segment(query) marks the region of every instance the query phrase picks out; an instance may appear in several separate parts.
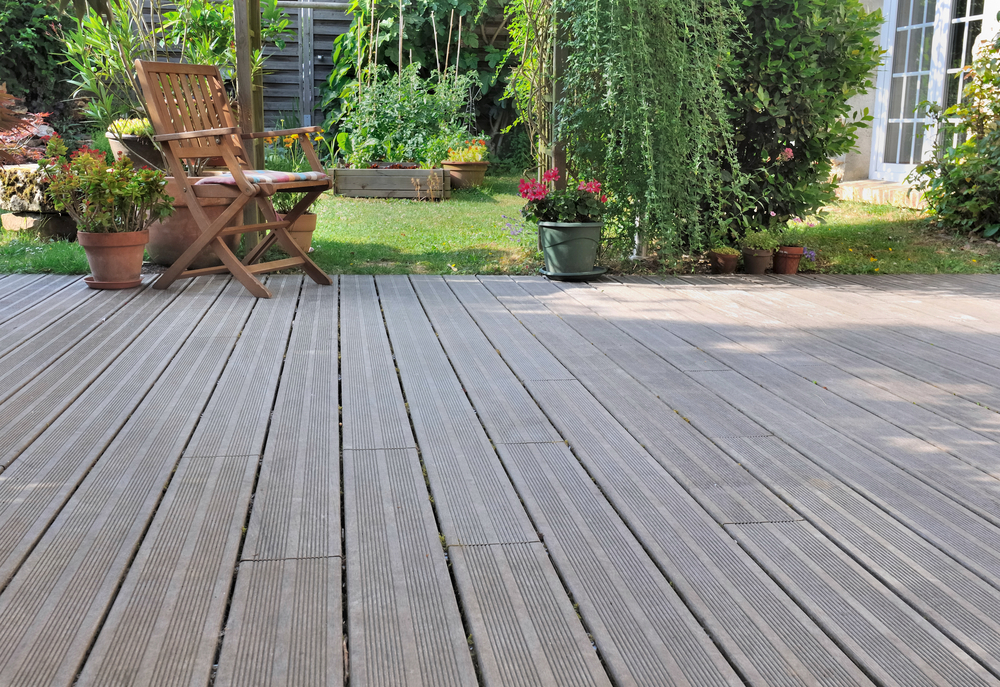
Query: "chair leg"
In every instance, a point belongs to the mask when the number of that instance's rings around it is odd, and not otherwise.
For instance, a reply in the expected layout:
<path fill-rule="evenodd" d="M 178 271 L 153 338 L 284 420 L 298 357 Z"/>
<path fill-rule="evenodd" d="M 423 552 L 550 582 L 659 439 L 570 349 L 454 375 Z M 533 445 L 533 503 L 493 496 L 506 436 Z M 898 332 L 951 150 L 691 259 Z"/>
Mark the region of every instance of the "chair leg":
<path fill-rule="evenodd" d="M 309 258 L 308 253 L 300 248 L 283 227 L 271 230 L 265 238 L 246 255 L 243 261 L 244 265 L 252 264 L 261 258 L 265 251 L 277 240 L 291 257 L 297 257 L 303 260 L 302 268 L 315 283 L 322 285 L 332 285 L 332 279 Z M 308 193 L 292 210 L 285 218 L 293 221 L 303 214 L 321 194 L 321 190 Z M 257 197 L 257 202 L 268 221 L 277 221 L 270 199 Z"/>
<path fill-rule="evenodd" d="M 198 237 L 182 254 L 153 284 L 154 289 L 164 289 L 170 286 L 188 267 L 204 247 L 212 243 L 219 231 L 230 222 L 251 198 L 245 195 L 241 195 L 235 199 L 217 219 L 206 226 L 202 227 L 202 232 Z M 197 219 L 199 215 L 205 216 L 203 212 L 196 212 L 192 210 L 192 215 Z"/>
<path fill-rule="evenodd" d="M 235 278 L 256 298 L 272 298 L 272 293 L 257 279 L 256 275 L 251 274 L 235 255 L 228 248 L 220 237 L 216 237 L 213 246 L 214 250 Z"/>

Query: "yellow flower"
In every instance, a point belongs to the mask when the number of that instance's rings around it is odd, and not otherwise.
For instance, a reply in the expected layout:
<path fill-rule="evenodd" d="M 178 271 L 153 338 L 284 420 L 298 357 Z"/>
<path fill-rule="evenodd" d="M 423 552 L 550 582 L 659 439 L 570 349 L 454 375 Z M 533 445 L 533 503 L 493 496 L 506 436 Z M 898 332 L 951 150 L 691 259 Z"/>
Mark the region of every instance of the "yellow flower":
<path fill-rule="evenodd" d="M 849 250 L 848 248 L 849 252 L 853 252 L 853 249 L 849 248 Z"/>

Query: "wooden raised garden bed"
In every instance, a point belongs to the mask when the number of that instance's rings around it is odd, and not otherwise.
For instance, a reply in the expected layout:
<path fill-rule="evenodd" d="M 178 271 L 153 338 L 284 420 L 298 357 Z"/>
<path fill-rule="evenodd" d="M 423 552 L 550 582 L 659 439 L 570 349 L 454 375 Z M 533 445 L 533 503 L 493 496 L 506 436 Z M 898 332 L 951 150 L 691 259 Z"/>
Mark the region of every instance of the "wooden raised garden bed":
<path fill-rule="evenodd" d="M 336 194 L 353 197 L 404 198 L 436 200 L 451 198 L 451 181 L 449 173 L 442 169 L 335 169 Z"/>

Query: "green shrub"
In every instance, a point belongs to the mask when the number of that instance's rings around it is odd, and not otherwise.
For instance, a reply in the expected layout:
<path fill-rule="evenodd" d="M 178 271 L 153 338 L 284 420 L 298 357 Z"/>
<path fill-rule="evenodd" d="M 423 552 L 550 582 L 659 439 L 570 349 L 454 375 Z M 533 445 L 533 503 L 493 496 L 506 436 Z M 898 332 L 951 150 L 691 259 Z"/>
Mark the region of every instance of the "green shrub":
<path fill-rule="evenodd" d="M 778 236 L 773 231 L 766 230 L 752 230 L 745 233 L 741 241 L 741 247 L 749 250 L 774 251 L 779 247 L 780 243 Z"/>
<path fill-rule="evenodd" d="M 401 75 L 392 75 L 383 67 L 379 65 L 376 81 L 361 89 L 344 119 L 338 143 L 347 160 L 354 166 L 362 166 L 378 161 L 401 162 L 415 162 L 428 167 L 438 167 L 447 156 L 449 148 L 460 146 L 469 138 L 470 113 L 468 108 L 472 83 L 470 77 L 453 74 L 439 82 L 435 79 L 423 79 L 416 64 L 405 67 Z"/>
<path fill-rule="evenodd" d="M 0 83 L 6 82 L 10 94 L 23 98 L 29 111 L 52 111 L 69 96 L 72 87 L 69 83 L 70 71 L 62 62 L 63 29 L 72 26 L 72 20 L 50 4 L 30 2 L 23 0 L 0 0 Z"/>
<path fill-rule="evenodd" d="M 973 63 L 966 73 L 962 102 L 943 111 L 938 107 L 930 107 L 930 114 L 947 133 L 938 139 L 932 159 L 917 166 L 911 178 L 916 188 L 923 191 L 930 212 L 944 225 L 967 232 L 981 232 L 984 237 L 1000 239 L 1000 132 L 997 127 L 996 114 L 1000 109 L 1000 48 L 995 42 Z"/>
<path fill-rule="evenodd" d="M 854 148 L 857 130 L 873 118 L 866 112 L 852 114 L 848 99 L 872 87 L 871 78 L 882 54 L 876 44 L 882 19 L 880 12 L 867 13 L 859 0 L 744 0 L 741 4 L 748 33 L 737 31 L 730 80 L 725 84 L 733 109 L 732 121 L 736 140 L 736 153 L 740 171 L 749 178 L 744 190 L 753 206 L 748 210 L 734 200 L 731 213 L 745 216 L 750 226 L 783 226 L 790 218 L 808 216 L 834 199 L 834 184 L 830 183 L 831 159 Z"/>

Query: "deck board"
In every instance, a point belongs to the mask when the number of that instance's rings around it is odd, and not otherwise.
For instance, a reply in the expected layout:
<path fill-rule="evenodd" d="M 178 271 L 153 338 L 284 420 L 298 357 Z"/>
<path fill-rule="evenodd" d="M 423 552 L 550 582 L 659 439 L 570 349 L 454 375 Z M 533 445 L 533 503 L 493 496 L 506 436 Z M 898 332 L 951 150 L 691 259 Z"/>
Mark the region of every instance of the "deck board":
<path fill-rule="evenodd" d="M 226 276 L 183 281 L 166 291 L 93 292 L 75 277 L 0 274 L 0 684 L 379 685 L 665 685 L 684 686 L 996 685 L 1000 679 L 1000 393 L 998 277 L 994 275 L 613 277 L 576 285 L 520 276 L 347 276 L 324 288 L 295 276 L 271 276 L 275 298 L 257 301 Z"/>
<path fill-rule="evenodd" d="M 343 403 L 346 409 L 343 417 L 345 444 L 343 457 L 349 651 L 352 685 L 436 685 L 461 687 L 476 680 L 458 605 L 421 468 L 380 307 L 374 280 L 370 277 L 342 276 L 342 341 Z"/>
<path fill-rule="evenodd" d="M 85 685 L 190 683 L 210 672 L 216 653 L 249 502 L 290 329 L 294 309 L 281 306 L 284 300 L 297 298 L 302 277 L 269 277 L 268 284 L 277 298 L 257 301 L 215 390 L 185 451 L 82 671 L 78 684 Z"/>

